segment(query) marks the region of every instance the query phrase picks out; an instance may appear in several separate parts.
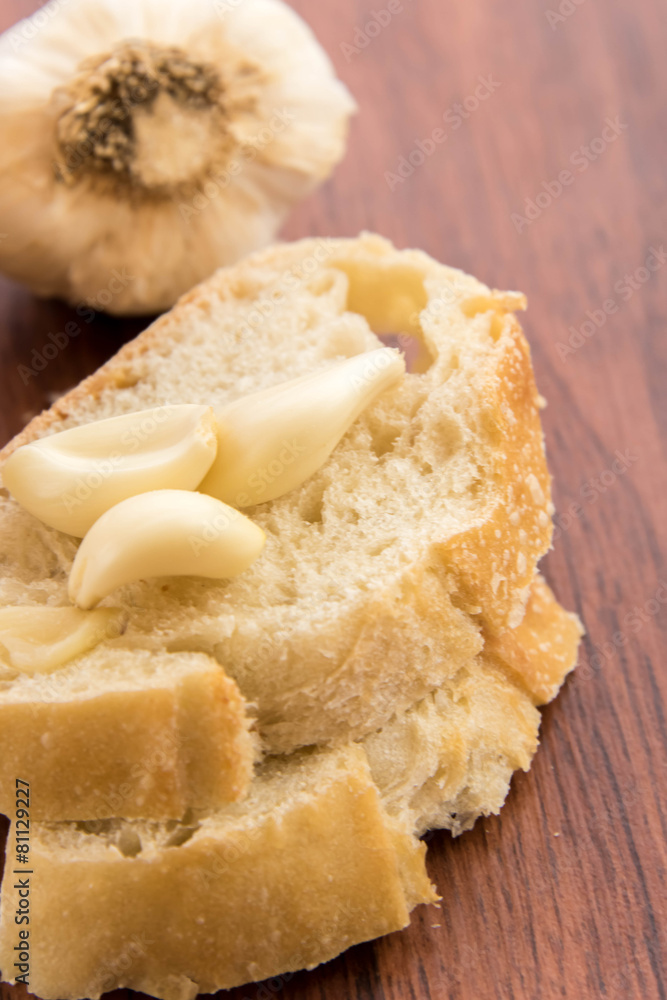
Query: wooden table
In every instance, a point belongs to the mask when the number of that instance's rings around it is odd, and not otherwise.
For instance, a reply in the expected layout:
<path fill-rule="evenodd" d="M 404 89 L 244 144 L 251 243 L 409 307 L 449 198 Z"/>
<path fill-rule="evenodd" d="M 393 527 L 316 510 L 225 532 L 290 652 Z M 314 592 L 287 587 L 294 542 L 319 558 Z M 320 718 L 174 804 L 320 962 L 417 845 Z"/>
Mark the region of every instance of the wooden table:
<path fill-rule="evenodd" d="M 543 568 L 561 601 L 579 612 L 588 629 L 578 672 L 544 714 L 542 744 L 530 774 L 517 776 L 501 817 L 488 819 L 456 841 L 442 833 L 431 837 L 430 870 L 444 899 L 442 911 L 420 908 L 409 930 L 352 950 L 316 972 L 234 991 L 234 1000 L 399 999 L 496 1000 L 650 1000 L 667 996 L 667 723 L 665 523 L 667 519 L 667 258 L 667 125 L 665 113 L 667 26 L 663 0 L 449 0 L 406 0 L 380 32 L 367 28 L 386 0 L 293 0 L 317 32 L 360 104 L 346 160 L 333 179 L 291 217 L 285 236 L 354 234 L 364 228 L 379 230 L 401 246 L 418 246 L 500 288 L 522 289 L 530 298 L 527 326 L 540 389 L 550 402 L 544 418 L 561 535 Z M 4 441 L 53 397 L 92 370 L 144 324 L 97 317 L 77 343 L 24 386 L 16 369 L 73 315 L 61 303 L 39 302 L 13 284 L 0 284 L 0 437 Z M 404 179 L 390 177 L 439 127 L 447 134 Z M 2 0 L 2 27 L 37 7 L 34 0 Z M 3 986 L 3 999 L 22 993 Z"/>

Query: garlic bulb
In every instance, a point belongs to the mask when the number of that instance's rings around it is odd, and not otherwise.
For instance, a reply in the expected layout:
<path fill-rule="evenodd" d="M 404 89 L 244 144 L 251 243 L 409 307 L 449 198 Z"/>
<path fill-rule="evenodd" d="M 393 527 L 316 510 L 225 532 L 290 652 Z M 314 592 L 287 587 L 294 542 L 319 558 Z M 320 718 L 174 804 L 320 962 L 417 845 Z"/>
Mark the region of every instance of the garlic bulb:
<path fill-rule="evenodd" d="M 348 118 L 356 106 L 309 29 L 282 0 L 54 0 L 0 37 L 0 231 L 8 235 L 0 244 L 0 268 L 40 294 L 58 296 L 117 314 L 160 312 L 213 271 L 272 241 L 290 206 L 326 177 L 344 153 Z"/>

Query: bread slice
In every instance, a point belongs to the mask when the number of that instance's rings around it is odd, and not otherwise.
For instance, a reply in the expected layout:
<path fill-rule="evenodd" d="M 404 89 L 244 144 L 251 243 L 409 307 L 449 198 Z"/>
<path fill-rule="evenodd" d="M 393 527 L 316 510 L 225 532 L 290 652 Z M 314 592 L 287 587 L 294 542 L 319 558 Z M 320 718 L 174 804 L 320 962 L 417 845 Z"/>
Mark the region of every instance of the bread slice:
<path fill-rule="evenodd" d="M 500 634 L 489 629 L 485 635 L 485 652 L 501 663 L 509 670 L 511 678 L 525 690 L 535 705 L 544 705 L 553 699 L 559 691 L 565 677 L 575 664 L 578 641 L 583 633 L 583 628 L 577 616 L 565 611 L 560 606 L 543 578 L 538 574 L 530 590 L 524 618 L 519 625 Z"/>
<path fill-rule="evenodd" d="M 235 683 L 229 679 L 216 661 L 201 653 L 156 653 L 143 650 L 120 650 L 101 647 L 54 673 L 20 677 L 12 682 L 0 682 L 0 812 L 13 816 L 16 803 L 16 778 L 30 782 L 32 819 L 93 819 L 115 816 L 169 818 L 182 816 L 189 808 L 212 809 L 243 796 L 250 780 L 257 748 L 244 702 Z"/>
<path fill-rule="evenodd" d="M 263 765 L 246 800 L 192 825 L 109 821 L 90 828 L 83 824 L 36 824 L 31 835 L 31 876 L 7 872 L 2 895 L 0 965 L 11 976 L 16 959 L 13 914 L 19 904 L 19 878 L 33 879 L 30 925 L 30 989 L 44 1000 L 92 997 L 125 985 L 165 1000 L 189 1000 L 197 995 L 327 961 L 352 944 L 405 927 L 415 904 L 438 900 L 424 868 L 425 848 L 400 821 L 390 818 L 383 808 L 362 748 L 351 746 L 337 750 L 300 754 Z"/>
<path fill-rule="evenodd" d="M 373 774 L 389 812 L 408 820 L 418 835 L 435 828 L 449 829 L 455 837 L 471 827 L 479 816 L 499 812 L 509 790 L 512 773 L 519 768 L 527 771 L 537 747 L 540 717 L 534 705 L 541 700 L 525 681 L 525 677 L 548 677 L 554 695 L 575 664 L 582 627 L 578 617 L 563 610 L 542 577 L 535 579 L 522 624 L 504 634 L 502 643 L 487 643 L 482 653 L 459 670 L 456 675 L 408 711 L 395 717 L 386 726 L 362 740 Z"/>
<path fill-rule="evenodd" d="M 485 652 L 465 665 L 441 688 L 361 742 L 336 750 L 305 751 L 263 761 L 245 799 L 204 818 L 167 823 L 143 823 L 114 820 L 92 823 L 36 824 L 32 830 L 30 866 L 35 882 L 32 907 L 30 988 L 45 1000 L 98 996 L 123 985 L 172 1000 L 317 965 L 350 945 L 404 926 L 414 905 L 436 900 L 424 868 L 424 849 L 413 836 L 438 826 L 450 829 L 455 836 L 471 826 L 477 816 L 500 810 L 514 769 L 528 768 L 536 746 L 540 717 L 511 659 Z M 545 583 L 539 580 L 540 601 L 530 600 L 522 634 L 541 635 L 545 672 L 561 681 L 574 663 L 581 629 L 578 620 L 561 609 Z M 14 967 L 15 926 L 11 918 L 18 905 L 21 874 L 7 866 L 0 915 L 0 963 L 8 979 Z M 507 649 L 520 648 L 521 637 Z"/>
<path fill-rule="evenodd" d="M 89 421 L 168 402 L 222 403 L 380 345 L 377 334 L 419 339 L 418 368 L 366 410 L 317 474 L 286 496 L 246 511 L 267 533 L 266 551 L 250 570 L 231 582 L 176 578 L 142 581 L 115 592 L 107 602 L 125 609 L 129 622 L 124 644 L 161 651 L 202 651 L 217 658 L 255 708 L 264 749 L 279 754 L 309 744 L 334 745 L 369 734 L 456 675 L 482 648 L 484 641 L 520 623 L 538 559 L 551 544 L 550 487 L 528 347 L 513 312 L 526 304 L 521 294 L 499 293 L 417 251 L 398 251 L 379 237 L 367 235 L 351 240 L 307 240 L 262 252 L 202 284 L 88 380 L 27 427 L 2 455 L 37 437 Z M 1 600 L 7 603 L 66 603 L 66 583 L 77 542 L 39 524 L 5 493 L 0 501 Z"/>

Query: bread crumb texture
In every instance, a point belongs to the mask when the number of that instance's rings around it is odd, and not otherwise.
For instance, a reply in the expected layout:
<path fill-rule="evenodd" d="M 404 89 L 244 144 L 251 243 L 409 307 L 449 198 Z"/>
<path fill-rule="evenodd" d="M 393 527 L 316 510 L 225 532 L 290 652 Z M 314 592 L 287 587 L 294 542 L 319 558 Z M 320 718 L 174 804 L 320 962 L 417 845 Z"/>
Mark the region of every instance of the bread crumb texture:
<path fill-rule="evenodd" d="M 537 561 L 551 544 L 550 487 L 528 347 L 513 312 L 525 304 L 518 293 L 499 293 L 417 251 L 398 251 L 380 237 L 366 235 L 354 240 L 307 240 L 262 251 L 198 287 L 105 366 L 28 426 L 3 454 L 34 438 L 93 420 L 165 404 L 186 402 L 221 406 L 244 395 L 380 346 L 382 334 L 419 338 L 418 369 L 368 407 L 317 474 L 289 494 L 246 511 L 268 535 L 264 555 L 243 575 L 229 582 L 177 577 L 141 581 L 117 590 L 106 602 L 127 611 L 128 626 L 119 646 L 206 653 L 218 660 L 255 708 L 263 746 L 274 753 L 312 744 L 335 744 L 365 736 L 450 678 L 483 647 L 483 632 L 497 634 L 520 622 Z M 0 508 L 1 602 L 66 604 L 66 583 L 77 542 L 40 524 L 5 494 Z"/>
<path fill-rule="evenodd" d="M 10 810 L 9 772 L 34 775 L 35 807 L 30 853 L 36 884 L 31 920 L 31 988 L 45 1000 L 75 1000 L 126 987 L 166 1000 L 179 1000 L 317 965 L 356 943 L 405 927 L 414 906 L 439 900 L 427 876 L 420 833 L 441 826 L 457 835 L 502 806 L 516 768 L 528 769 L 538 743 L 539 705 L 553 697 L 574 663 L 582 625 L 560 607 L 535 567 L 552 540 L 550 487 L 528 347 L 513 312 L 526 306 L 520 293 L 499 293 L 417 251 L 399 251 L 375 235 L 352 240 L 308 240 L 263 251 L 196 288 L 102 369 L 33 422 L 0 456 L 37 437 L 90 421 L 168 403 L 222 404 L 381 345 L 383 336 L 419 342 L 411 372 L 364 412 L 318 472 L 292 493 L 245 511 L 267 534 L 266 551 L 248 571 L 232 581 L 170 578 L 144 580 L 118 590 L 104 604 L 122 609 L 127 630 L 49 675 L 26 676 L 0 667 L 0 808 Z M 0 604 L 63 605 L 77 541 L 39 523 L 0 490 Z M 12 917 L 19 899 L 15 880 L 4 878 L 0 914 L 0 966 L 13 967 Z"/>

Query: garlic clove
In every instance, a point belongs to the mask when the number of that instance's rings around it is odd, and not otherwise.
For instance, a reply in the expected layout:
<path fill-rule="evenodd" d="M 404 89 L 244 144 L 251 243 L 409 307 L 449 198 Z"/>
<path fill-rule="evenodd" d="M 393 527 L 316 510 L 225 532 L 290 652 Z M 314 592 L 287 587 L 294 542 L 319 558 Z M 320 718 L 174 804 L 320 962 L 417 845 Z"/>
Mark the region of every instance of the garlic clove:
<path fill-rule="evenodd" d="M 219 579 L 234 577 L 244 571 L 258 558 L 265 544 L 265 532 L 238 511 L 205 494 L 176 490 L 159 490 L 131 497 L 107 511 L 93 526 L 80 545 L 71 570 L 68 589 L 70 599 L 81 608 L 91 608 L 118 587 L 149 577 L 191 575 Z"/>
<path fill-rule="evenodd" d="M 103 513 L 125 498 L 150 490 L 172 488 L 187 490 L 196 488 L 212 464 L 217 450 L 216 425 L 211 407 L 184 404 L 153 408 L 76 427 L 33 442 L 20 448 L 9 457 L 2 470 L 3 484 L 24 507 L 47 525 L 81 538 Z"/>
<path fill-rule="evenodd" d="M 263 503 L 276 498 L 298 487 L 322 466 L 341 439 L 363 410 L 388 388 L 396 385 L 405 373 L 404 359 L 397 350 L 382 348 L 338 363 L 324 370 L 295 379 L 242 398 L 217 412 L 218 436 L 217 457 L 198 489 L 234 506 L 243 507 Z"/>
<path fill-rule="evenodd" d="M 29 606 L 0 607 L 0 663 L 4 662 L 18 672 L 29 674 L 51 673 L 106 639 L 115 638 L 122 633 L 124 614 L 118 609 L 108 608 L 85 612 L 71 607 Z"/>

